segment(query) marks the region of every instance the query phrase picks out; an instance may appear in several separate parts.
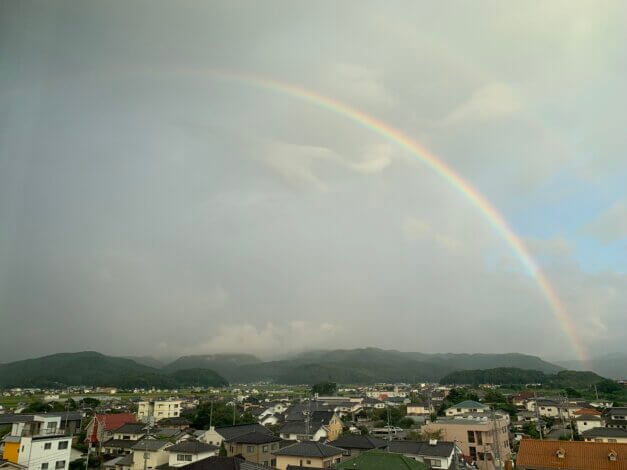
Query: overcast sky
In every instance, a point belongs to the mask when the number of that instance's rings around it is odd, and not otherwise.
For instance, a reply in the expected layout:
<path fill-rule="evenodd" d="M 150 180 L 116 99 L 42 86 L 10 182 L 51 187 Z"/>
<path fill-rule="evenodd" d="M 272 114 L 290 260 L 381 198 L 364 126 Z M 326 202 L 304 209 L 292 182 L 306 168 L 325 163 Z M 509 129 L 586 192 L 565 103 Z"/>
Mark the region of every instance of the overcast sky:
<path fill-rule="evenodd" d="M 269 357 L 306 349 L 369 346 L 428 352 L 525 352 L 552 358 L 576 358 L 575 351 L 536 283 L 509 247 L 480 213 L 460 192 L 399 145 L 343 116 L 301 100 L 240 81 L 217 79 L 212 71 L 220 69 L 293 83 L 349 104 L 397 128 L 427 148 L 479 190 L 497 208 L 530 249 L 564 303 L 580 339 L 591 355 L 627 350 L 627 36 L 627 4 L 622 1 L 437 2 L 149 1 L 46 1 L 3 0 L 0 9 L 0 362 L 63 351 L 96 350 L 106 353 L 170 356 L 195 353 L 243 351 Z"/>

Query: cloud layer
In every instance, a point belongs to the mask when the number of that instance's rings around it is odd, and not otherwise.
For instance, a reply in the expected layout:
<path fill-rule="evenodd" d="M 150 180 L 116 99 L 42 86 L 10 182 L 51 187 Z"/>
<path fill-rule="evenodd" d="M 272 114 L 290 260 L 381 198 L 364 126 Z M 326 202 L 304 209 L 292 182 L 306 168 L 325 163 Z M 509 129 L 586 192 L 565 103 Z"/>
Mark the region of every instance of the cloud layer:
<path fill-rule="evenodd" d="M 206 352 L 247 351 L 268 357 L 311 348 L 373 346 L 419 351 L 484 352 L 516 351 L 567 358 L 575 352 L 533 278 L 477 209 L 452 186 L 395 143 L 322 106 L 239 81 L 217 80 L 208 71 L 225 69 L 297 84 L 359 108 L 418 140 L 482 192 L 526 242 L 567 307 L 578 335 L 591 354 L 625 349 L 627 294 L 626 200 L 627 143 L 622 125 L 627 120 L 625 3 L 528 2 L 506 6 L 496 1 L 456 7 L 434 3 L 327 2 L 306 4 L 280 2 L 246 3 L 107 2 L 98 4 L 68 1 L 41 4 L 9 0 L 0 4 L 0 67 L 10 72 L 0 76 L 0 306 L 4 328 L 0 328 L 0 352 L 4 361 L 65 350 L 93 349 L 113 354 L 174 355 Z"/>

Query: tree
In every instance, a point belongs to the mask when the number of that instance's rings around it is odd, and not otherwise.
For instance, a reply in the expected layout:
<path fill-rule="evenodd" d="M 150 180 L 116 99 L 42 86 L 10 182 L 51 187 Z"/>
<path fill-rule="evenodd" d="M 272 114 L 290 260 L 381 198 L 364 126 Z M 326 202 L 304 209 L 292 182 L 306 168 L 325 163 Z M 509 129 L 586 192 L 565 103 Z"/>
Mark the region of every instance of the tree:
<path fill-rule="evenodd" d="M 437 429 L 432 431 L 428 431 L 424 430 L 420 432 L 420 440 L 428 441 L 432 439 L 439 440 L 441 440 L 444 434 L 444 433 L 442 429 Z"/>
<path fill-rule="evenodd" d="M 613 393 L 622 390 L 622 386 L 616 382 L 609 379 L 605 379 L 597 384 L 597 390 L 602 393 Z"/>
<path fill-rule="evenodd" d="M 221 457 L 226 457 L 227 455 L 227 451 L 225 446 L 224 441 L 222 441 L 220 447 L 218 455 Z"/>
<path fill-rule="evenodd" d="M 569 398 L 578 398 L 582 397 L 581 393 L 578 392 L 578 391 L 571 387 L 567 387 L 565 390 L 566 394 Z"/>
<path fill-rule="evenodd" d="M 526 422 L 523 426 L 523 432 L 533 438 L 539 438 L 539 432 L 537 428 L 536 427 L 537 423 L 531 422 Z"/>
<path fill-rule="evenodd" d="M 324 396 L 334 395 L 337 390 L 337 384 L 333 382 L 321 382 L 312 386 L 312 394 L 316 394 Z"/>
<path fill-rule="evenodd" d="M 35 413 L 46 412 L 50 411 L 51 407 L 50 404 L 44 402 L 40 400 L 38 400 L 31 402 L 23 411 L 23 413 Z"/>
<path fill-rule="evenodd" d="M 225 426 L 232 425 L 234 421 L 234 413 L 235 415 L 235 424 L 251 424 L 257 422 L 250 412 L 240 413 L 236 406 L 234 411 L 233 404 L 228 404 L 222 401 L 206 402 L 200 404 L 192 415 L 187 418 L 192 420 L 192 425 L 197 429 L 207 429 L 210 425 L 217 426 Z"/>
<path fill-rule="evenodd" d="M 363 425 L 361 425 L 357 427 L 359 430 L 361 435 L 369 435 L 369 431 L 367 427 Z"/>

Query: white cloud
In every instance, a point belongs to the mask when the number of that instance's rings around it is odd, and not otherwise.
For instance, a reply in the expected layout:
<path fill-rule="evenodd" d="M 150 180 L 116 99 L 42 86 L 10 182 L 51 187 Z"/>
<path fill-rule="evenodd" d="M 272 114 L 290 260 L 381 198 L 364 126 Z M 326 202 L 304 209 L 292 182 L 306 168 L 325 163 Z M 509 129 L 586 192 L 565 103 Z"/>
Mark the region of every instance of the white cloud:
<path fill-rule="evenodd" d="M 615 202 L 584 228 L 584 232 L 593 235 L 606 244 L 614 242 L 618 240 L 627 238 L 627 200 L 623 200 Z"/>
<path fill-rule="evenodd" d="M 458 125 L 485 120 L 501 118 L 515 114 L 522 109 L 522 100 L 517 91 L 508 84 L 496 82 L 488 84 L 476 90 L 467 100 L 456 107 L 438 123 L 442 126 L 447 126 Z"/>

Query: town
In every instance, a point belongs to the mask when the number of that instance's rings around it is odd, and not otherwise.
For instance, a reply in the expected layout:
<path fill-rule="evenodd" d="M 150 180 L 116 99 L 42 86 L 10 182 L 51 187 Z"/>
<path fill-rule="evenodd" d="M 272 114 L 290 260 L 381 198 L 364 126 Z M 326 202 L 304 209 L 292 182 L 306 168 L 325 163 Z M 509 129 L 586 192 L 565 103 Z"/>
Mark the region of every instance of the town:
<path fill-rule="evenodd" d="M 311 385 L 285 385 L 266 383 L 172 389 L 79 386 L 48 388 L 11 387 L 2 391 L 0 421 L 2 470 L 171 470 L 274 469 L 285 470 L 323 468 L 372 470 L 379 469 L 474 469 L 483 470 L 528 469 L 624 469 L 627 464 L 627 408 L 619 399 L 627 396 L 626 382 L 606 380 L 592 387 L 556 389 L 536 384 L 517 385 L 422 383 L 351 385 L 326 381 Z"/>

